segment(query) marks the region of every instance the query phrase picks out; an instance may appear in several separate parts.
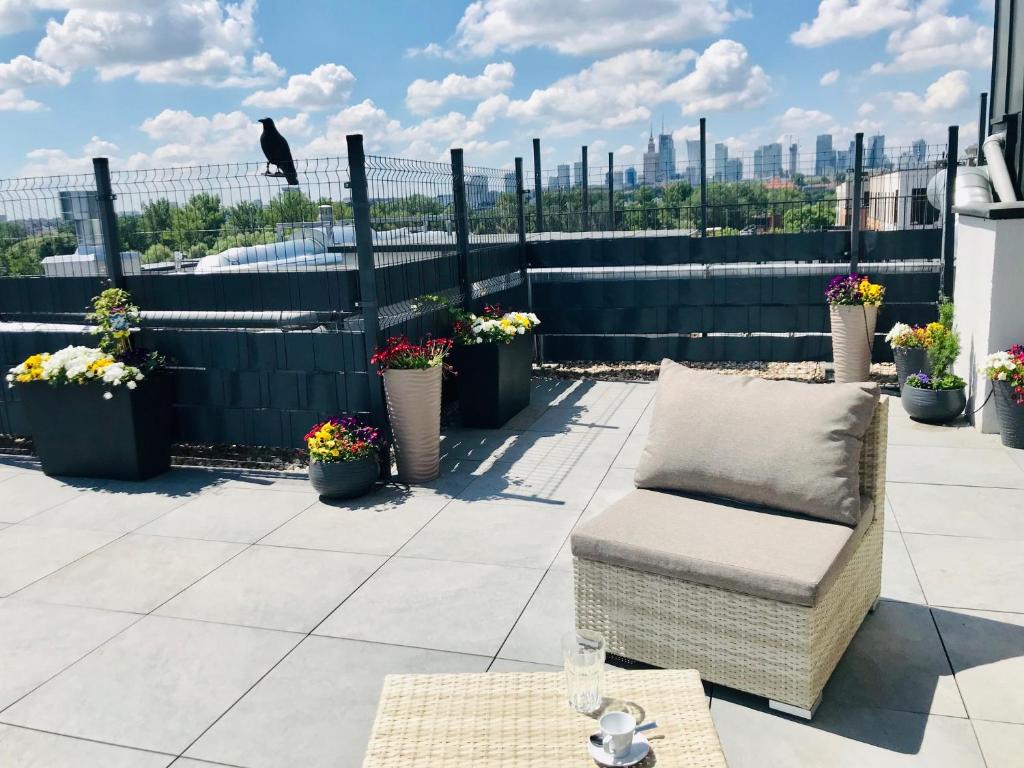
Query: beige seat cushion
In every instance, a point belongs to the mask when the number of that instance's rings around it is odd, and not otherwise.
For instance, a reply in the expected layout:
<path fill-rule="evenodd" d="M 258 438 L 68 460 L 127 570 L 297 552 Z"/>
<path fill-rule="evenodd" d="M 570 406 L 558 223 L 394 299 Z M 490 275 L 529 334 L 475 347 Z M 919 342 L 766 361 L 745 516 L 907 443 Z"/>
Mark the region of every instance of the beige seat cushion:
<path fill-rule="evenodd" d="M 812 606 L 827 591 L 853 551 L 874 516 L 871 499 L 864 497 L 862 518 L 856 528 L 832 522 L 736 504 L 720 499 L 691 497 L 665 492 L 635 490 L 593 519 L 581 525 L 571 536 L 573 556 L 793 604 Z"/>
<path fill-rule="evenodd" d="M 636 487 L 724 497 L 747 503 L 856 525 L 861 514 L 859 464 L 863 440 L 879 400 L 879 386 L 869 383 L 820 385 L 718 374 L 686 368 L 669 360 L 662 361 L 650 432 L 635 475 Z"/>

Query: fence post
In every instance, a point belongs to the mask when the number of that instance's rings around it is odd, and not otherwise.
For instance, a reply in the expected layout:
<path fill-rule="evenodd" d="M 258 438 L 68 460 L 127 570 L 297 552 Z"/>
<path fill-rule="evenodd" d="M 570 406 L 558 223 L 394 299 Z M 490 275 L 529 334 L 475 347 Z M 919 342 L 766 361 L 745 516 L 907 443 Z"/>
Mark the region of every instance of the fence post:
<path fill-rule="evenodd" d="M 528 266 L 528 255 L 526 237 L 525 214 L 523 157 L 515 157 L 515 175 L 517 210 L 517 230 L 523 281 L 526 288 L 528 310 L 532 311 L 533 307 L 532 294 L 532 286 L 530 280 Z"/>
<path fill-rule="evenodd" d="M 985 164 L 985 159 L 981 149 L 988 134 L 988 94 L 984 91 L 980 96 L 979 120 L 978 124 L 977 163 L 979 166 Z"/>
<path fill-rule="evenodd" d="M 380 378 L 377 374 L 377 366 L 370 363 L 370 359 L 378 345 L 380 332 L 376 278 L 363 143 L 362 134 L 346 135 L 351 195 L 356 243 L 360 300 L 359 307 L 363 321 L 364 347 L 369 395 L 370 420 L 373 425 L 381 429 L 387 429 L 387 418 Z"/>
<path fill-rule="evenodd" d="M 463 150 L 459 148 L 451 148 L 450 153 L 453 181 L 453 199 L 457 245 L 458 272 L 459 286 L 463 299 L 462 303 L 467 312 L 470 308 L 472 296 L 472 281 L 470 276 L 469 253 L 469 229 L 464 170 Z"/>
<path fill-rule="evenodd" d="M 535 204 L 536 214 L 536 232 L 540 233 L 544 231 L 544 220 L 542 194 L 542 174 L 541 159 L 540 138 L 533 138 L 534 185 Z"/>
<path fill-rule="evenodd" d="M 333 205 L 319 205 L 319 216 L 321 225 L 324 229 L 325 241 L 329 246 L 334 244 L 333 239 L 334 227 L 333 214 Z"/>
<path fill-rule="evenodd" d="M 946 296 L 952 296 L 954 287 L 955 275 L 954 253 L 955 215 L 953 210 L 957 172 L 958 144 L 958 126 L 954 125 L 948 127 L 947 152 L 947 164 L 945 184 L 942 237 L 942 271 L 940 277 L 940 294 Z"/>
<path fill-rule="evenodd" d="M 854 177 L 852 191 L 852 217 L 850 231 L 850 273 L 856 273 L 859 267 L 861 239 L 861 219 L 863 196 L 862 192 L 863 174 L 863 132 L 857 132 L 855 137 Z"/>
<path fill-rule="evenodd" d="M 121 257 L 121 250 L 117 217 L 113 203 L 116 196 L 112 194 L 108 157 L 93 158 L 93 163 L 96 192 L 103 243 L 104 259 L 108 281 L 113 287 L 124 288 L 125 282 Z"/>
<path fill-rule="evenodd" d="M 589 202 L 588 156 L 588 147 L 583 144 L 581 152 L 581 206 L 583 219 L 581 229 L 584 231 L 590 231 Z"/>
<path fill-rule="evenodd" d="M 707 171 L 706 134 L 706 119 L 701 117 L 699 123 L 700 159 L 700 198 L 701 202 L 700 219 L 700 234 L 702 238 L 706 237 L 707 225 Z"/>
<path fill-rule="evenodd" d="M 608 201 L 608 208 L 609 212 L 608 219 L 609 230 L 615 230 L 614 184 L 613 175 L 614 177 L 614 152 L 608 152 L 608 175 L 607 179 Z"/>

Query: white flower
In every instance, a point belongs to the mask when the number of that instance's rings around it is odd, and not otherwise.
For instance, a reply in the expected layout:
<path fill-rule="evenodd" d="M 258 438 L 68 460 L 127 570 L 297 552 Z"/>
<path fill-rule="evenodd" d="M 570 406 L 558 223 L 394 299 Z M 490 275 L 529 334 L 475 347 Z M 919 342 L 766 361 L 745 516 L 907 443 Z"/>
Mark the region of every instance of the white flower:
<path fill-rule="evenodd" d="M 1005 371 L 1001 371 L 1000 373 L 999 371 L 997 378 L 1001 381 L 1005 381 L 1007 377 L 1007 373 Z"/>
<path fill-rule="evenodd" d="M 112 399 L 113 395 L 111 391 L 107 391 L 103 393 L 103 399 L 108 400 Z"/>
<path fill-rule="evenodd" d="M 131 390 L 135 390 L 137 386 L 135 381 L 129 381 L 126 383 L 126 387 Z"/>
<path fill-rule="evenodd" d="M 13 382 L 15 377 L 13 373 L 8 373 L 6 376 L 6 381 L 11 382 Z"/>

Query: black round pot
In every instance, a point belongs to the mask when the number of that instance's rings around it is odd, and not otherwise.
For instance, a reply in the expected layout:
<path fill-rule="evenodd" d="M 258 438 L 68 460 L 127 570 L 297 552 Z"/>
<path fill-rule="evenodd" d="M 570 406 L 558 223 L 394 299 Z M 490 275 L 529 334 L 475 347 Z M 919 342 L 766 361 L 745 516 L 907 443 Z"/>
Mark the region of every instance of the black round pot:
<path fill-rule="evenodd" d="M 353 498 L 365 494 L 373 487 L 379 476 L 378 456 L 374 454 L 354 461 L 322 462 L 310 461 L 308 473 L 311 484 L 322 498 Z"/>
<path fill-rule="evenodd" d="M 923 348 L 894 347 L 893 352 L 897 375 L 899 390 L 903 391 L 906 379 L 909 375 L 922 372 L 930 375 L 930 365 L 928 360 L 927 351 Z"/>
<path fill-rule="evenodd" d="M 963 412 L 966 405 L 966 396 L 964 388 L 949 390 L 934 390 L 911 387 L 903 387 L 901 395 L 901 401 L 905 410 L 912 420 L 933 423 L 944 423 L 950 421 L 958 416 Z"/>
<path fill-rule="evenodd" d="M 994 396 L 998 418 L 1000 423 L 1000 435 L 1002 444 L 1008 448 L 1024 449 L 1024 405 L 1017 404 L 1010 384 L 1004 381 L 993 381 Z"/>

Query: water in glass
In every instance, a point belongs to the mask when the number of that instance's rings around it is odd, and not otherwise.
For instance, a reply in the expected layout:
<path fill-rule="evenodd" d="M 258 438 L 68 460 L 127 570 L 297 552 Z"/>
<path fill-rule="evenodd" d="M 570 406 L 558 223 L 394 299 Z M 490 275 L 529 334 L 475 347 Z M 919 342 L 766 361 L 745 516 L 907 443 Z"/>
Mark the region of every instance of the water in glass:
<path fill-rule="evenodd" d="M 569 704 L 578 712 L 589 713 L 598 709 L 602 703 L 603 691 L 603 675 L 606 651 L 605 639 L 597 633 L 586 630 L 577 630 L 566 634 L 563 638 L 562 645 Z"/>

